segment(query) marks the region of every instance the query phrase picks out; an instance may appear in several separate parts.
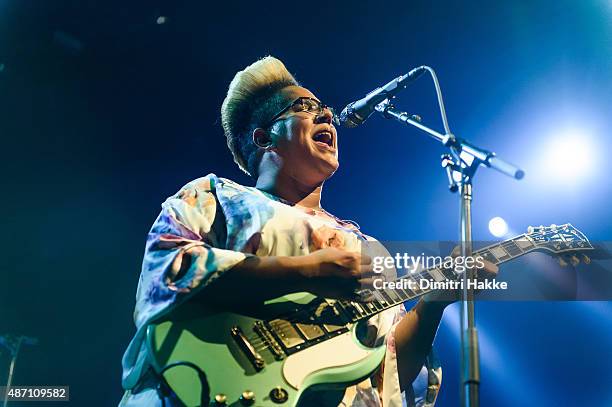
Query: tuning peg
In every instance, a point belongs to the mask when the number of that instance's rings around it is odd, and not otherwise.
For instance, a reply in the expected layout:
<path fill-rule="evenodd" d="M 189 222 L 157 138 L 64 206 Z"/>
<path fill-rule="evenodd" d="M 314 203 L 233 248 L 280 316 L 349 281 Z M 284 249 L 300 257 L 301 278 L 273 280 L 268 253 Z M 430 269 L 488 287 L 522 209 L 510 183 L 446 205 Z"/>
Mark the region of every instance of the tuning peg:
<path fill-rule="evenodd" d="M 574 255 L 570 257 L 570 261 L 572 265 L 573 266 L 577 266 L 580 262 L 579 258 L 576 256 Z"/>
<path fill-rule="evenodd" d="M 558 257 L 558 262 L 561 267 L 567 267 L 568 265 L 567 261 L 565 261 L 565 259 L 561 257 Z"/>
<path fill-rule="evenodd" d="M 583 254 L 581 257 L 582 257 L 584 263 L 586 264 L 590 264 L 591 262 L 591 260 L 589 256 Z"/>

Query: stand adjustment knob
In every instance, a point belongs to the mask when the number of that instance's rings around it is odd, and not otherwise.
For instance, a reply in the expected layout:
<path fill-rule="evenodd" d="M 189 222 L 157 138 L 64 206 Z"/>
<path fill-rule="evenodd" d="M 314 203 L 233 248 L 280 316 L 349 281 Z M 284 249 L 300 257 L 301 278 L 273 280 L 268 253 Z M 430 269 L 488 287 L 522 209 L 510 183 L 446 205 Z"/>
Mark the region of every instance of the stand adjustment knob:
<path fill-rule="evenodd" d="M 250 406 L 254 404 L 255 402 L 255 394 L 254 392 L 249 390 L 244 390 L 240 398 L 240 403 L 245 406 Z"/>
<path fill-rule="evenodd" d="M 270 391 L 269 395 L 272 401 L 279 404 L 286 402 L 288 399 L 288 393 L 286 390 L 279 386 L 276 387 Z"/>
<path fill-rule="evenodd" d="M 216 407 L 227 406 L 227 396 L 224 394 L 220 393 L 214 396 L 214 406 Z"/>

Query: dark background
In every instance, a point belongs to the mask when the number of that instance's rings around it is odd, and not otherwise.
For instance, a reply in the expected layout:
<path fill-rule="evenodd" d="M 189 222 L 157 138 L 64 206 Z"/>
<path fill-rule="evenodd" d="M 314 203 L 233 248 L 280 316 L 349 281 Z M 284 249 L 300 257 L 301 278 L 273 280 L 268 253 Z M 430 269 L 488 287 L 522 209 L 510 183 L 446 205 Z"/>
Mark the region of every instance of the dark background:
<path fill-rule="evenodd" d="M 233 73 L 268 53 L 282 59 L 298 79 L 327 103 L 339 107 L 419 64 L 434 66 L 441 81 L 452 131 L 519 163 L 528 174 L 520 183 L 484 169 L 478 174 L 474 210 L 475 239 L 492 239 L 486 225 L 493 216 L 504 216 L 512 232 L 523 233 L 528 225 L 572 222 L 594 240 L 611 240 L 609 200 L 612 190 L 609 165 L 612 94 L 612 3 L 608 1 L 537 1 L 265 2 L 0 0 L 0 134 L 2 138 L 2 254 L 0 292 L 0 332 L 22 333 L 40 338 L 39 346 L 23 348 L 13 383 L 24 385 L 70 385 L 73 406 L 112 406 L 120 400 L 121 356 L 134 331 L 131 318 L 145 236 L 163 201 L 190 180 L 211 172 L 251 185 L 250 181 L 234 166 L 219 124 L 219 108 Z M 482 406 L 612 405 L 610 302 L 509 303 L 478 303 L 482 351 Z M 455 239 L 457 228 L 457 198 L 447 192 L 445 177 L 438 163 L 443 148 L 416 131 L 376 117 L 358 129 L 340 131 L 341 169 L 326 187 L 324 206 L 342 218 L 355 219 L 367 233 L 383 240 Z M 459 382 L 458 308 L 447 309 L 436 343 L 445 370 L 439 405 L 458 406 Z M 422 79 L 402 95 L 401 106 L 440 129 L 431 81 Z M 566 153 L 550 153 L 561 137 L 585 145 L 586 162 Z M 501 269 L 503 273 L 528 269 L 528 259 Z M 5 351 L 0 357 L 0 380 L 4 380 L 8 358 Z"/>

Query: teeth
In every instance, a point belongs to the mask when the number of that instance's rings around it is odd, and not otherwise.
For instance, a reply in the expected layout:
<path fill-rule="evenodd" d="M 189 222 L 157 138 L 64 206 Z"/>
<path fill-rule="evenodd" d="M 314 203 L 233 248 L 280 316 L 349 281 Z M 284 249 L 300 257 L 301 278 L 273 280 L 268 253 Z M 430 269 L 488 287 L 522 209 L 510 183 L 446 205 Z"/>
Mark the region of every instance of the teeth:
<path fill-rule="evenodd" d="M 330 147 L 332 144 L 332 135 L 330 132 L 326 131 L 322 131 L 314 135 L 313 139 L 316 141 L 325 143 L 329 145 Z"/>

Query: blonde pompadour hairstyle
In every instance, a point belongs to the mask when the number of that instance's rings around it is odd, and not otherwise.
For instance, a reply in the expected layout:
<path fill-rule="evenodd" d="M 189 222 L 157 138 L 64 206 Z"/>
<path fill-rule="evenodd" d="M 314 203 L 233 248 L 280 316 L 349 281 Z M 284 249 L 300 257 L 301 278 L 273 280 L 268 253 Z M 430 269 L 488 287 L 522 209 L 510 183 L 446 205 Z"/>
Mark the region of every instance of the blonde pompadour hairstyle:
<path fill-rule="evenodd" d="M 228 91 L 221 108 L 221 121 L 228 146 L 233 155 L 235 161 L 241 169 L 255 179 L 261 155 L 252 139 L 252 133 L 255 128 L 263 126 L 279 110 L 283 108 L 284 100 L 278 92 L 288 86 L 300 86 L 294 77 L 280 60 L 271 56 L 267 56 L 250 65 L 235 75 L 229 86 Z"/>

